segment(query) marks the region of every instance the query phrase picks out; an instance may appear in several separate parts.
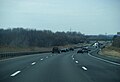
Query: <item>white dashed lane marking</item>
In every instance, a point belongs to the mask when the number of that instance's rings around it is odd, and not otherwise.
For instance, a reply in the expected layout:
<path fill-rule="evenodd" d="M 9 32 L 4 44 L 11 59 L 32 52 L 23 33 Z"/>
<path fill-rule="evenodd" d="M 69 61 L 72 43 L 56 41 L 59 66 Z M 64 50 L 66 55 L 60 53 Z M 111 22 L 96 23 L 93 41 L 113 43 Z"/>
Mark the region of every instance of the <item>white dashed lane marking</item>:
<path fill-rule="evenodd" d="M 75 59 L 73 58 L 72 58 L 73 60 Z"/>
<path fill-rule="evenodd" d="M 44 58 L 40 59 L 42 62 L 43 59 Z"/>
<path fill-rule="evenodd" d="M 72 57 L 73 59 L 73 54 Z"/>
<path fill-rule="evenodd" d="M 37 64 L 35 63 L 37 62 L 33 62 L 33 63 L 30 64 L 32 65 Z"/>
<path fill-rule="evenodd" d="M 73 54 L 72 57 L 73 61 L 75 59 Z"/>
<path fill-rule="evenodd" d="M 20 73 L 22 71 L 17 71 L 11 75 L 9 76 L 13 77 Z"/>
<path fill-rule="evenodd" d="M 48 57 L 49 56 L 45 57 L 48 58 Z"/>
<path fill-rule="evenodd" d="M 83 66 L 82 65 L 82 69 L 86 71 L 87 71 L 87 68 Z"/>
<path fill-rule="evenodd" d="M 74 62 L 78 63 L 80 62 L 76 61 Z"/>

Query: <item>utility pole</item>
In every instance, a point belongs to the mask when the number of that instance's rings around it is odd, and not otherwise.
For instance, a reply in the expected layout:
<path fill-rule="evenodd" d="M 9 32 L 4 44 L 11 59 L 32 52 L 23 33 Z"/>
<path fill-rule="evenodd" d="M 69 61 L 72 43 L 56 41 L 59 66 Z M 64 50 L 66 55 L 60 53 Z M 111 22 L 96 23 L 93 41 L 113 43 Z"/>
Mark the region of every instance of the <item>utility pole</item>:
<path fill-rule="evenodd" d="M 104 34 L 107 36 L 107 33 Z"/>
<path fill-rule="evenodd" d="M 107 43 L 107 33 L 105 33 L 106 41 Z"/>
<path fill-rule="evenodd" d="M 70 28 L 70 34 L 71 32 L 71 26 Z"/>

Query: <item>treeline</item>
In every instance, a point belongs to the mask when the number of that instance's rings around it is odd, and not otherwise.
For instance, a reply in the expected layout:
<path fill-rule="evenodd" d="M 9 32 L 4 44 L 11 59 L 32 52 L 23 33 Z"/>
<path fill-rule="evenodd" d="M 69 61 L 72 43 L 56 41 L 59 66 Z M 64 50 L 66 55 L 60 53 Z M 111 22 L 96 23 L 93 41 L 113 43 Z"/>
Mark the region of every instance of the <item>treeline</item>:
<path fill-rule="evenodd" d="M 70 44 L 74 44 L 86 41 L 86 37 L 82 34 L 79 32 L 55 32 L 55 33 L 49 30 L 38 30 L 19 28 L 15 28 L 11 29 L 0 29 L 0 46 L 12 46 L 17 47 L 15 46 L 20 47 L 42 47 L 57 46 Z"/>
<path fill-rule="evenodd" d="M 112 46 L 120 48 L 120 35 L 116 35 L 113 37 L 113 41 Z"/>
<path fill-rule="evenodd" d="M 113 35 L 86 35 L 87 40 L 92 41 L 111 41 L 113 37 Z"/>

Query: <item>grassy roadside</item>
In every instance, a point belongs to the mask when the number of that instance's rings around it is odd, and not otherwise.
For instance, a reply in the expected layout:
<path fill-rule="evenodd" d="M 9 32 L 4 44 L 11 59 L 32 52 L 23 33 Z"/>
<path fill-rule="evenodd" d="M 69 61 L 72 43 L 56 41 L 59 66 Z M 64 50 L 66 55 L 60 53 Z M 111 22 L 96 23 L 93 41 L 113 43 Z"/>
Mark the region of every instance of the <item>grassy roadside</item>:
<path fill-rule="evenodd" d="M 14 47 L 4 46 L 0 46 L 0 53 L 13 52 L 33 52 L 42 51 L 40 52 L 45 51 L 51 51 L 54 46 L 48 47 Z M 69 44 L 71 45 L 59 46 L 58 46 L 60 49 L 65 48 L 75 47 L 77 45 L 73 44 Z"/>
<path fill-rule="evenodd" d="M 51 49 L 51 47 L 11 47 L 3 46 L 5 47 L 0 47 L 0 53 L 11 52 L 30 52 L 43 51 L 50 51 Z"/>
<path fill-rule="evenodd" d="M 0 53 L 13 52 L 31 52 L 44 51 L 51 51 L 54 46 L 48 47 L 14 47 L 4 46 L 0 46 Z M 63 46 L 58 46 L 60 49 L 65 48 L 75 47 L 86 46 L 90 45 L 91 44 L 81 43 L 79 44 L 71 44 Z"/>
<path fill-rule="evenodd" d="M 102 49 L 99 53 L 101 55 L 107 56 L 110 57 L 117 59 L 120 59 L 120 48 L 118 48 L 111 46 L 107 46 L 107 47 Z"/>
<path fill-rule="evenodd" d="M 21 56 L 30 54 L 28 55 L 32 54 L 35 54 L 39 52 L 48 52 L 53 50 L 51 49 L 55 46 L 49 47 L 15 47 L 3 46 L 5 47 L 1 46 L 3 47 L 0 46 L 0 52 L 1 56 L 0 54 L 0 60 L 11 58 Z M 69 44 L 71 45 L 59 46 L 58 46 L 60 49 L 74 47 L 79 47 L 89 45 L 87 44 Z"/>

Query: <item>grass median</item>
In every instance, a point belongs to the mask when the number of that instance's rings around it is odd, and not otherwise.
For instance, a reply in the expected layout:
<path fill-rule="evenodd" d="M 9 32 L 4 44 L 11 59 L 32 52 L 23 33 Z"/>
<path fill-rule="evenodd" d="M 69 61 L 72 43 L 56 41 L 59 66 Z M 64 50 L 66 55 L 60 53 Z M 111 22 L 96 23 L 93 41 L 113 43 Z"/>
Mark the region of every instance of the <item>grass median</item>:
<path fill-rule="evenodd" d="M 101 55 L 107 56 L 110 57 L 117 59 L 120 59 L 120 48 L 117 48 L 112 46 L 108 46 L 104 48 L 98 53 Z"/>

